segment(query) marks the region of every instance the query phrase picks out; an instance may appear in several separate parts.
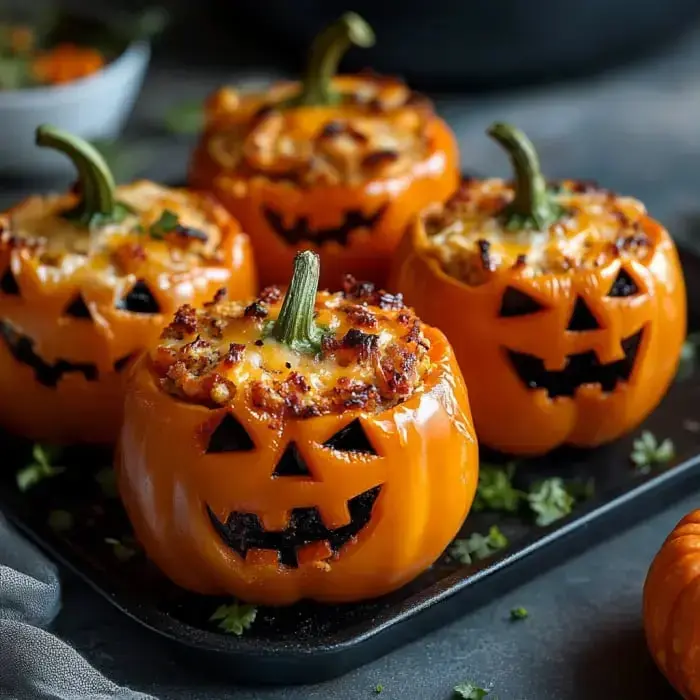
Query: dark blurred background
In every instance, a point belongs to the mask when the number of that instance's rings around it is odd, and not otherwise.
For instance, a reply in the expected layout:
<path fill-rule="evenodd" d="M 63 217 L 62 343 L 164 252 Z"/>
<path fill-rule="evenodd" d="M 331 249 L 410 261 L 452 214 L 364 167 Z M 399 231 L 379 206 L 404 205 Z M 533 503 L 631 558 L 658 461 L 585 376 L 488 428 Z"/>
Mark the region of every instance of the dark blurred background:
<path fill-rule="evenodd" d="M 153 61 L 143 92 L 124 136 L 124 159 L 133 171 L 173 181 L 182 180 L 194 137 L 170 134 L 163 126 L 168 113 L 180 103 L 200 101 L 220 83 L 248 84 L 299 73 L 310 38 L 326 23 L 348 9 L 359 11 L 375 28 L 378 44 L 371 50 L 352 50 L 342 68 L 352 70 L 370 65 L 380 71 L 401 75 L 432 97 L 459 137 L 463 168 L 478 174 L 505 175 L 508 167 L 499 149 L 483 135 L 486 128 L 494 119 L 512 121 L 528 133 L 538 146 L 547 176 L 593 179 L 612 189 L 638 197 L 682 239 L 692 236 L 700 190 L 700 0 L 469 0 L 361 0 L 347 4 L 336 0 L 163 0 L 172 17 L 170 29 L 155 43 Z M 100 9 L 139 10 L 149 4 L 136 0 L 100 0 Z M 95 7 L 95 0 L 66 0 L 70 6 Z M 4 185 L 3 200 L 14 196 L 16 182 Z"/>

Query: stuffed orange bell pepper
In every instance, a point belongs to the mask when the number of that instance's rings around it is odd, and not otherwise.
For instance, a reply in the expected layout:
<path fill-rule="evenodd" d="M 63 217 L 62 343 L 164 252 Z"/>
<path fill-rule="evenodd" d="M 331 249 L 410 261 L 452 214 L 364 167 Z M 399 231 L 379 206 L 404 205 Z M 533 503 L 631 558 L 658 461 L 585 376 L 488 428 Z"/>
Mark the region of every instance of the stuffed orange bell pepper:
<path fill-rule="evenodd" d="M 208 195 L 166 188 L 147 181 L 116 187 L 104 160 L 88 143 L 51 127 L 39 127 L 37 143 L 64 153 L 74 162 L 80 175 L 74 192 L 62 195 L 30 197 L 0 217 L 0 426 L 37 441 L 113 443 L 118 434 L 123 402 L 123 373 L 137 354 L 155 341 L 170 316 L 182 303 L 204 301 L 220 288 L 237 296 L 254 293 L 256 284 L 249 241 L 229 214 Z"/>
<path fill-rule="evenodd" d="M 156 348 L 140 359 L 129 380 L 124 421 L 116 463 L 120 492 L 136 533 L 150 558 L 179 586 L 204 594 L 232 594 L 247 601 L 281 606 L 305 598 L 327 601 L 352 601 L 378 596 L 401 586 L 432 564 L 456 534 L 473 501 L 478 473 L 478 452 L 464 383 L 449 345 L 440 331 L 426 326 L 396 297 L 348 278 L 344 293 L 318 292 L 318 255 L 307 250 L 296 257 L 293 277 L 284 300 L 278 287 L 269 287 L 250 303 L 218 302 L 199 309 L 182 306 Z"/>
<path fill-rule="evenodd" d="M 282 283 L 298 248 L 318 251 L 322 262 L 321 287 L 337 288 L 346 271 L 383 285 L 389 268 L 390 259 L 410 218 L 427 204 L 445 199 L 456 187 L 459 179 L 457 144 L 448 126 L 434 113 L 431 103 L 395 79 L 367 75 L 335 76 L 340 58 L 351 43 L 366 47 L 373 43 L 372 31 L 359 16 L 349 13 L 319 35 L 312 48 L 304 82 L 278 84 L 266 93 L 242 95 L 227 87 L 208 100 L 206 129 L 191 163 L 190 182 L 215 193 L 250 234 L 257 257 L 262 284 Z"/>
<path fill-rule="evenodd" d="M 392 283 L 426 321 L 443 329 L 453 345 L 470 393 L 477 430 L 481 443 L 514 454 L 539 454 L 565 443 L 588 448 L 612 440 L 632 429 L 654 409 L 674 376 L 686 330 L 686 303 L 684 282 L 675 247 L 665 228 L 648 216 L 642 203 L 582 182 L 566 180 L 553 187 L 544 181 L 533 146 L 521 132 L 507 125 L 495 124 L 488 133 L 508 151 L 515 170 L 514 184 L 495 179 L 466 181 L 446 205 L 429 208 L 411 225 L 396 257 Z"/>

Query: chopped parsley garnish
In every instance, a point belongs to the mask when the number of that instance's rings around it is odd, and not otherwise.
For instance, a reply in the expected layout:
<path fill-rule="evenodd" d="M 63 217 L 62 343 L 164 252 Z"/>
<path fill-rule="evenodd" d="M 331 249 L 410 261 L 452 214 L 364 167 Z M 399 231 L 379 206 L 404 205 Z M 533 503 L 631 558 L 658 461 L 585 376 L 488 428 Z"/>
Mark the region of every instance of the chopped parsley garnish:
<path fill-rule="evenodd" d="M 117 560 L 123 563 L 131 559 L 136 554 L 136 550 L 119 539 L 113 538 L 105 538 L 104 542 L 112 547 L 113 553 Z"/>
<path fill-rule="evenodd" d="M 673 442 L 668 438 L 659 443 L 655 435 L 649 431 L 643 431 L 639 438 L 635 439 L 633 443 L 633 448 L 630 458 L 638 472 L 642 474 L 648 474 L 651 470 L 653 466 L 666 464 L 673 459 L 675 452 Z"/>
<path fill-rule="evenodd" d="M 453 690 L 454 697 L 463 700 L 481 700 L 489 695 L 489 691 L 479 686 L 470 681 L 456 685 Z"/>
<path fill-rule="evenodd" d="M 48 525 L 56 533 L 66 532 L 72 529 L 74 524 L 74 520 L 72 515 L 70 512 L 63 510 L 53 510 L 49 513 L 48 520 Z"/>
<path fill-rule="evenodd" d="M 95 473 L 95 479 L 99 486 L 102 493 L 106 498 L 113 499 L 118 498 L 118 493 L 116 483 L 116 475 L 114 469 L 111 467 L 104 467 Z"/>
<path fill-rule="evenodd" d="M 16 482 L 20 491 L 24 492 L 44 479 L 53 477 L 65 472 L 65 467 L 61 466 L 56 466 L 52 463 L 60 457 L 61 451 L 59 448 L 42 445 L 37 443 L 33 446 L 32 453 L 33 462 L 28 465 L 17 472 L 16 477 Z"/>
<path fill-rule="evenodd" d="M 568 492 L 564 483 L 560 477 L 554 477 L 536 483 L 527 496 L 531 510 L 536 514 L 536 524 L 544 527 L 569 514 L 575 502 L 575 498 Z"/>
<path fill-rule="evenodd" d="M 180 223 L 177 214 L 166 208 L 161 214 L 158 220 L 151 224 L 149 231 L 151 238 L 158 240 L 162 240 L 166 234 L 173 232 L 179 227 Z"/>
<path fill-rule="evenodd" d="M 374 689 L 374 693 L 377 694 L 377 695 L 382 693 L 384 689 L 384 688 L 382 684 L 377 684 Z"/>
<path fill-rule="evenodd" d="M 218 621 L 218 627 L 225 632 L 239 636 L 243 634 L 244 630 L 249 629 L 255 620 L 257 613 L 257 608 L 251 605 L 235 602 L 229 605 L 223 605 L 219 606 L 209 619 L 212 621 Z"/>
<path fill-rule="evenodd" d="M 517 607 L 510 610 L 510 619 L 514 621 L 518 620 L 522 620 L 526 619 L 529 615 L 528 611 L 523 607 Z"/>
<path fill-rule="evenodd" d="M 489 465 L 481 465 L 479 473 L 479 482 L 473 508 L 475 512 L 486 510 L 512 512 L 516 512 L 522 499 L 526 497 L 525 493 L 514 488 L 512 484 L 512 480 L 515 472 L 516 464 L 511 461 L 505 468 Z"/>
<path fill-rule="evenodd" d="M 474 533 L 467 538 L 456 539 L 451 546 L 448 553 L 452 559 L 463 564 L 469 564 L 476 560 L 481 560 L 504 548 L 508 545 L 508 540 L 498 527 L 493 525 L 486 536 L 479 533 Z"/>

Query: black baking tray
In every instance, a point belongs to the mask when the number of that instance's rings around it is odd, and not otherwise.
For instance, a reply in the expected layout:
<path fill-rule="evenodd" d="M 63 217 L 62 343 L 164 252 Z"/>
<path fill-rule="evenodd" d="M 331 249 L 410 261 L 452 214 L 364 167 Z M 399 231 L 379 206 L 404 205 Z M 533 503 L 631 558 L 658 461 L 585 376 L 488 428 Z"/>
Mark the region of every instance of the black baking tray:
<path fill-rule="evenodd" d="M 577 484 L 594 482 L 594 495 L 576 506 L 570 515 L 542 529 L 526 514 L 477 513 L 469 516 L 461 535 L 485 531 L 496 523 L 511 541 L 508 549 L 472 565 L 461 565 L 444 556 L 430 570 L 409 585 L 389 596 L 363 603 L 331 606 L 304 602 L 284 609 L 260 608 L 253 626 L 240 637 L 220 632 L 208 618 L 224 600 L 189 594 L 172 585 L 138 552 L 126 562 L 106 539 L 114 538 L 128 544 L 129 526 L 117 499 L 108 497 L 94 476 L 110 463 L 110 454 L 94 449 L 68 449 L 61 462 L 70 465 L 66 471 L 21 494 L 15 484 L 15 470 L 26 463 L 32 446 L 7 436 L 0 439 L 4 463 L 0 475 L 0 507 L 27 536 L 72 570 L 120 610 L 173 645 L 196 668 L 215 669 L 243 681 L 281 684 L 315 682 L 337 676 L 424 634 L 538 574 L 584 548 L 653 513 L 700 482 L 700 371 L 686 368 L 655 412 L 636 433 L 611 445 L 591 451 L 558 450 L 544 458 L 520 462 L 515 479 L 521 485 L 555 474 Z M 677 456 L 671 464 L 643 476 L 635 471 L 629 460 L 633 438 L 645 427 L 661 438 L 672 438 Z M 690 330 L 700 330 L 700 256 L 683 251 L 682 258 L 688 284 Z M 62 533 L 49 526 L 50 513 L 58 509 L 73 513 L 74 528 Z M 481 455 L 491 461 L 498 456 Z"/>

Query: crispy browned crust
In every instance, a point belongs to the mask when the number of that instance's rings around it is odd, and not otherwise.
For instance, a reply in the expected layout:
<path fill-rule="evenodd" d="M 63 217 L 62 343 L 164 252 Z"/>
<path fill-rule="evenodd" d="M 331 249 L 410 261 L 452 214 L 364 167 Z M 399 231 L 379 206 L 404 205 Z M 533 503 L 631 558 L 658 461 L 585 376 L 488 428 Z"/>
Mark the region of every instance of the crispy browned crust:
<path fill-rule="evenodd" d="M 554 196 L 563 208 L 564 215 L 544 232 L 539 232 L 539 249 L 536 256 L 530 246 L 536 236 L 520 231 L 508 231 L 498 215 L 513 197 L 512 184 L 499 180 L 464 179 L 457 191 L 444 205 L 431 207 L 423 216 L 428 252 L 439 260 L 446 273 L 470 285 L 484 284 L 494 272 L 504 269 L 511 269 L 526 275 L 573 272 L 601 267 L 618 257 L 645 259 L 654 243 L 648 232 L 648 218 L 642 204 L 632 198 L 622 197 L 593 183 L 567 180 L 552 185 Z"/>
<path fill-rule="evenodd" d="M 227 403 L 241 390 L 253 409 L 269 414 L 273 422 L 287 417 L 304 418 L 356 409 L 373 412 L 401 403 L 419 389 L 431 363 L 429 356 L 430 343 L 424 334 L 421 321 L 404 305 L 400 295 L 393 295 L 348 276 L 343 293 L 320 292 L 316 298 L 317 324 L 326 330 L 317 357 L 300 356 L 280 346 L 269 335 L 269 326 L 280 312 L 282 293 L 276 286 L 263 290 L 258 298 L 247 304 L 214 300 L 200 309 L 184 306 L 178 310 L 172 322 L 162 333 L 161 342 L 151 353 L 151 367 L 162 389 L 178 398 L 215 408 Z M 261 366 L 251 362 L 251 354 L 256 355 Z M 237 376 L 245 376 L 247 380 L 237 383 Z"/>

